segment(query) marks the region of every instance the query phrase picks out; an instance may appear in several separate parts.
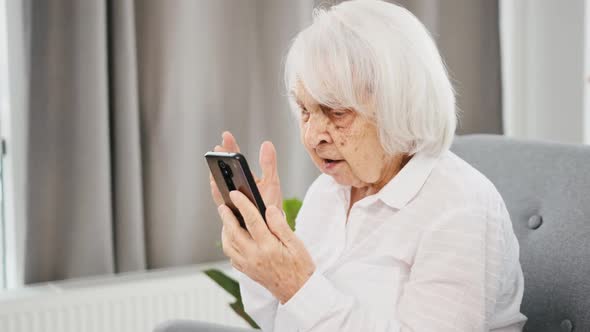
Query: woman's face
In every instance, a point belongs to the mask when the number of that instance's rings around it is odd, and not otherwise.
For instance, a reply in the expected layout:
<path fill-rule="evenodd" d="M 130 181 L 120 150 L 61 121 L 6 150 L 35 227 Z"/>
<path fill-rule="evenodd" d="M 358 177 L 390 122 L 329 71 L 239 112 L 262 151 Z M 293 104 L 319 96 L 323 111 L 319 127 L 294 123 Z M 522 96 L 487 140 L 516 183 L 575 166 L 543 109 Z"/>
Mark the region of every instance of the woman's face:
<path fill-rule="evenodd" d="M 367 118 L 350 109 L 332 109 L 317 103 L 307 92 L 303 85 L 299 84 L 295 92 L 296 100 L 300 108 L 300 137 L 307 151 L 315 164 L 322 172 L 331 176 L 339 183 L 359 188 L 376 185 L 381 187 L 391 179 L 391 167 L 394 163 L 392 157 L 388 156 L 382 147 L 379 139 L 377 127 Z"/>

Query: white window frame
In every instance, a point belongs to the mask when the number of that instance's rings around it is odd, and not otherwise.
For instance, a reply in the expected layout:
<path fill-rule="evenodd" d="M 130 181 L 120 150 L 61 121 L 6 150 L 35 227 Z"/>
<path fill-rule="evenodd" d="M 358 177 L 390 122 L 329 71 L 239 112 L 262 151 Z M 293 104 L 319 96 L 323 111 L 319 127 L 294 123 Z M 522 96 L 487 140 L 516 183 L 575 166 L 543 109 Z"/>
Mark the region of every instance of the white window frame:
<path fill-rule="evenodd" d="M 549 140 L 570 143 L 590 143 L 590 94 L 587 79 L 590 73 L 589 24 L 589 0 L 575 0 L 563 2 L 556 2 L 552 0 L 500 0 L 500 26 L 502 61 L 502 81 L 504 133 L 508 136 L 528 139 Z"/>
<path fill-rule="evenodd" d="M 585 38 L 585 55 L 584 90 L 584 143 L 590 145 L 590 0 L 585 0 L 585 19 L 585 32 L 584 30 Z"/>
<path fill-rule="evenodd" d="M 6 60 L 7 68 L 0 68 L 0 70 L 9 83 L 7 87 L 7 109 L 0 113 L 0 120 L 1 134 L 5 142 L 6 150 L 3 161 L 4 183 L 4 264 L 3 268 L 4 284 L 7 289 L 21 288 L 24 284 L 24 249 L 26 229 L 26 200 L 25 186 L 27 165 L 25 161 L 26 152 L 26 124 L 27 115 L 25 111 L 27 103 L 27 79 L 28 75 L 26 71 L 28 60 L 26 49 L 28 38 L 23 25 L 24 4 L 20 1 L 0 0 L 0 5 L 4 12 L 2 28 L 0 30 L 4 29 L 4 35 L 0 36 L 0 40 L 6 47 L 2 55 Z"/>
<path fill-rule="evenodd" d="M 5 140 L 5 133 L 9 132 L 7 127 L 9 122 L 7 120 L 9 103 L 8 96 L 8 84 L 7 47 L 7 39 L 6 28 L 7 24 L 6 13 L 6 0 L 0 0 L 0 81 L 2 81 L 0 84 L 0 155 L 2 166 L 2 186 L 0 194 L 2 196 L 1 200 L 2 206 L 0 206 L 0 289 L 7 288 L 7 275 L 8 271 L 6 261 L 7 261 L 6 250 L 6 224 L 5 215 L 6 197 L 4 189 L 6 184 L 7 177 L 2 144 Z"/>

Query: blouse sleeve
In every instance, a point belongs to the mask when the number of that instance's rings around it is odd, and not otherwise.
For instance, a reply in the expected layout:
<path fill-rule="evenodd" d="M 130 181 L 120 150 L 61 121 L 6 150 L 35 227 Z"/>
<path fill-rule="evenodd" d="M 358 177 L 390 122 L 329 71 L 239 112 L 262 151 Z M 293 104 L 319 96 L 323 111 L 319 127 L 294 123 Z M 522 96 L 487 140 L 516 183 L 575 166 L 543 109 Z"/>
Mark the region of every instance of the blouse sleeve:
<path fill-rule="evenodd" d="M 239 277 L 240 291 L 245 311 L 259 326 L 264 331 L 274 331 L 274 322 L 279 301 L 265 288 L 239 271 Z"/>

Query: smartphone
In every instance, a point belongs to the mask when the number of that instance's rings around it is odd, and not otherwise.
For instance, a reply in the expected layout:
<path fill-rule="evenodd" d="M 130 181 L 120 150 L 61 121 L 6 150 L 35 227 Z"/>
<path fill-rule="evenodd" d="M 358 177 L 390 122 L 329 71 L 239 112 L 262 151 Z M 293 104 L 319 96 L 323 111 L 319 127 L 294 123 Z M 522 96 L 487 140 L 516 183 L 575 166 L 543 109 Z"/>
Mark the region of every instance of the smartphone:
<path fill-rule="evenodd" d="M 256 206 L 262 217 L 266 223 L 265 214 L 266 208 L 245 157 L 242 154 L 233 152 L 206 152 L 205 157 L 214 179 L 225 203 L 233 212 L 242 227 L 246 229 L 243 217 L 230 199 L 229 192 L 233 190 L 238 190 L 244 194 Z"/>

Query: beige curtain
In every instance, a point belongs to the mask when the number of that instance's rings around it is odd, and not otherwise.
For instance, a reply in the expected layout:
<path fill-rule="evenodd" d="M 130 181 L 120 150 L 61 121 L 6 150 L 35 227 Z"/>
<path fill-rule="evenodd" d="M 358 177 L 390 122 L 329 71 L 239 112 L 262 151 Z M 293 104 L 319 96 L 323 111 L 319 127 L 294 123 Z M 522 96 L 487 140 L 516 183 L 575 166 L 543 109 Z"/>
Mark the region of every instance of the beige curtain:
<path fill-rule="evenodd" d="M 68 0 L 50 1 L 34 0 L 24 4 L 25 30 L 30 34 L 23 71 L 27 74 L 27 137 L 26 227 L 23 272 L 25 283 L 194 263 L 223 258 L 217 244 L 221 227 L 209 193 L 208 172 L 202 155 L 220 141 L 221 130 L 230 130 L 235 133 L 252 164 L 257 164 L 259 143 L 267 139 L 276 143 L 285 195 L 303 197 L 306 188 L 317 174 L 300 145 L 295 126 L 289 114 L 280 76 L 281 60 L 290 39 L 310 18 L 312 3 L 303 1 L 209 0 L 134 1 L 128 0 L 90 1 Z"/>
<path fill-rule="evenodd" d="M 405 6 L 423 21 L 435 39 L 450 73 L 455 88 L 457 92 L 457 102 L 460 113 L 460 121 L 457 134 L 482 133 L 502 134 L 501 71 L 499 32 L 499 5 L 497 0 L 399 0 L 399 4 Z"/>

